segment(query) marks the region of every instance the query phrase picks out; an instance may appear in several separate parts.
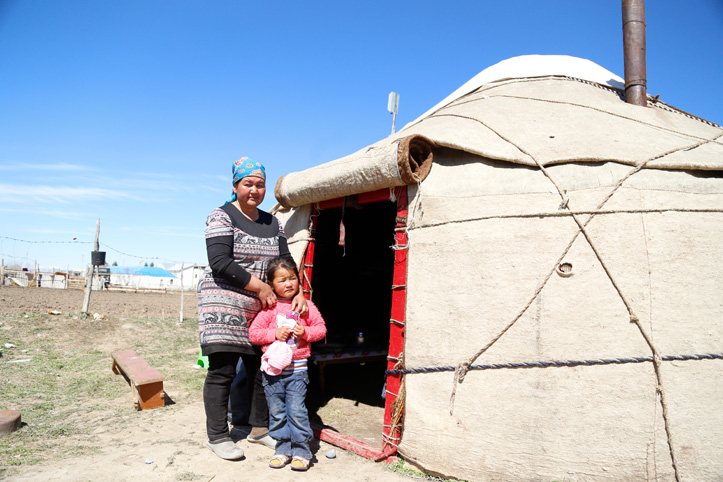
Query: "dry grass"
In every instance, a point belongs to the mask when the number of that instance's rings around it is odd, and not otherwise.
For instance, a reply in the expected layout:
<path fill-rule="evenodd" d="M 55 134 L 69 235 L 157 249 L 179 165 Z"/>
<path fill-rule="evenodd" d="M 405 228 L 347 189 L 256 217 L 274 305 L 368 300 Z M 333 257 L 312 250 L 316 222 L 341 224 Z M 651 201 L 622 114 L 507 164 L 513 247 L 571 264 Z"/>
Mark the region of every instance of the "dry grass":
<path fill-rule="evenodd" d="M 132 348 L 164 375 L 167 381 L 164 388 L 176 401 L 200 399 L 205 371 L 191 369 L 198 349 L 196 320 L 188 319 L 179 324 L 177 318 L 112 318 L 101 320 L 82 320 L 77 313 L 68 315 L 0 315 L 0 409 L 20 410 L 23 424 L 21 429 L 0 439 L 0 477 L 14 466 L 35 464 L 44 460 L 60 459 L 99 451 L 93 432 L 101 425 L 122 427 L 138 417 L 134 410 L 129 386 L 122 377 L 112 374 L 110 351 Z"/>
<path fill-rule="evenodd" d="M 144 438 L 142 453 L 158 452 L 148 447 L 170 446 L 174 449 L 155 462 L 176 480 L 204 480 L 203 474 L 216 473 L 218 466 L 206 467 L 202 438 L 188 437 L 189 430 L 175 430 L 182 408 L 201 403 L 205 370 L 194 370 L 198 347 L 197 322 L 189 317 L 179 324 L 176 312 L 170 317 L 133 316 L 134 312 L 145 314 L 159 310 L 160 297 L 118 295 L 105 301 L 100 310 L 108 318 L 100 320 L 83 319 L 62 305 L 62 290 L 8 290 L 4 287 L 0 292 L 0 408 L 21 411 L 23 425 L 21 429 L 0 439 L 0 478 L 26 477 L 35 470 L 49 471 L 47 467 L 66 465 L 74 467 L 75 475 L 53 475 L 64 481 L 83 473 L 82 469 L 72 464 L 107 452 L 112 446 L 120 453 L 135 453 L 136 439 L 140 431 L 157 430 L 149 441 Z M 180 410 L 156 410 L 134 411 L 130 388 L 124 379 L 111 371 L 111 352 L 133 348 L 165 377 L 164 388 Z M 370 431 L 379 432 L 379 407 L 366 406 L 347 399 L 333 399 L 319 412 L 326 421 L 346 427 L 369 422 L 372 427 L 359 427 L 362 434 Z M 401 461 L 379 469 L 393 479 L 396 474 L 415 479 L 442 480 L 421 473 Z M 250 469 L 257 467 L 262 475 L 267 468 L 265 458 L 253 458 Z M 122 464 L 112 468 L 117 476 L 131 469 Z M 60 315 L 45 314 L 49 308 L 66 311 Z M 333 469 L 333 464 L 320 464 L 320 471 Z M 372 474 L 379 466 L 364 466 Z M 347 455 L 356 459 L 352 454 L 339 454 L 339 461 Z M 170 423 L 171 430 L 159 430 Z M 193 423 L 202 426 L 202 421 L 195 419 Z"/>

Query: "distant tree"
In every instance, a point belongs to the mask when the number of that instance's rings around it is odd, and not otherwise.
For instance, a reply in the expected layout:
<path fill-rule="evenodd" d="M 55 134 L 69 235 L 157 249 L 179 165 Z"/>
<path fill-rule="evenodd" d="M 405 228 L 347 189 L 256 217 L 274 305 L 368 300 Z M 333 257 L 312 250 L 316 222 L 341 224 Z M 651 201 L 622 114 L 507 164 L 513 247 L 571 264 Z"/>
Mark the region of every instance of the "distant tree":
<path fill-rule="evenodd" d="M 118 264 L 115 260 L 112 264 L 112 266 L 118 266 Z"/>
<path fill-rule="evenodd" d="M 150 264 L 150 267 L 154 267 L 154 263 L 152 261 Z"/>
<path fill-rule="evenodd" d="M 148 263 L 147 262 L 143 265 L 146 267 L 148 267 Z"/>

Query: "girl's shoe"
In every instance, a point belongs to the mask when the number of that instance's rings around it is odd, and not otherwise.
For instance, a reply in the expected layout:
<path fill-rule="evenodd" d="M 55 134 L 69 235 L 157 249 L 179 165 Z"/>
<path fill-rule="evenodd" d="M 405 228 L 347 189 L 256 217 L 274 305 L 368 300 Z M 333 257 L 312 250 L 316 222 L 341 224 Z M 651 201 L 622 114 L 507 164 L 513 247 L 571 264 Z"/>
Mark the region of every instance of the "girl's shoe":
<path fill-rule="evenodd" d="M 291 469 L 297 471 L 304 471 L 308 470 L 309 466 L 309 460 L 298 456 L 294 456 L 291 462 Z"/>
<path fill-rule="evenodd" d="M 274 468 L 282 468 L 289 464 L 292 460 L 291 456 L 280 455 L 276 455 L 272 457 L 269 463 L 269 467 Z"/>

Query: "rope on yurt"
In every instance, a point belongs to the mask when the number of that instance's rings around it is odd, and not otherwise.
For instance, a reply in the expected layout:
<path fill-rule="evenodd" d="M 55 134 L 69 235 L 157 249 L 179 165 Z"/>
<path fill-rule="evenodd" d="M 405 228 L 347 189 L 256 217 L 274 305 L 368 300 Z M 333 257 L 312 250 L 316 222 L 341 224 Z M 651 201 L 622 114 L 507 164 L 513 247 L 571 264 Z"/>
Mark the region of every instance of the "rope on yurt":
<path fill-rule="evenodd" d="M 568 217 L 572 215 L 593 215 L 597 216 L 615 214 L 646 214 L 674 212 L 677 213 L 723 213 L 723 209 L 689 208 L 653 208 L 649 209 L 625 209 L 603 210 L 598 211 L 594 210 L 542 212 L 494 215 L 489 215 L 477 217 L 454 220 L 447 220 L 434 223 L 424 224 L 424 228 L 438 227 L 444 225 L 482 221 L 497 219 L 514 219 L 535 218 L 558 217 Z"/>
<path fill-rule="evenodd" d="M 421 179 L 416 173 L 412 173 L 413 178 L 417 181 L 416 185 L 417 191 L 414 197 L 413 205 L 409 206 L 408 213 L 408 217 L 409 221 L 408 225 L 411 226 L 414 224 L 414 218 L 417 217 L 421 218 L 424 212 L 423 207 L 422 198 L 423 196 Z"/>
<path fill-rule="evenodd" d="M 648 97 L 647 107 L 655 107 L 669 112 L 678 114 L 714 127 L 721 127 L 720 125 L 668 105 L 656 98 Z M 621 99 L 625 99 L 624 91 L 583 79 L 567 76 L 563 77 L 568 80 L 571 80 L 598 87 L 602 89 L 611 91 L 617 94 Z"/>
<path fill-rule="evenodd" d="M 691 361 L 723 359 L 723 353 L 710 353 L 708 354 L 674 355 L 638 357 L 623 357 L 603 359 L 569 360 L 542 361 L 530 362 L 519 362 L 497 363 L 477 365 L 469 365 L 468 370 L 485 370 L 531 368 L 569 367 L 582 366 L 595 366 L 604 365 L 655 362 L 658 358 L 662 361 Z M 435 367 L 425 367 L 406 369 L 390 369 L 385 372 L 387 375 L 392 374 L 399 374 L 404 375 L 411 374 L 434 373 L 455 371 L 457 367 L 451 366 L 439 366 Z"/>
<path fill-rule="evenodd" d="M 318 218 L 319 214 L 318 213 L 319 203 L 316 203 L 312 208 L 309 217 L 309 222 L 307 230 L 309 236 L 303 241 L 307 241 L 307 246 L 316 241 L 315 236 L 316 235 L 314 226 L 315 224 L 315 218 Z M 302 282 L 302 291 L 308 294 L 310 300 L 313 296 L 313 288 L 307 272 L 307 268 L 311 268 L 312 272 L 314 267 L 313 263 L 309 264 L 306 261 L 306 252 L 302 258 L 302 266 L 299 273 L 302 274 L 304 280 L 309 288 L 304 290 Z"/>
<path fill-rule="evenodd" d="M 303 292 L 309 295 L 310 299 L 313 295 L 313 290 L 310 279 L 309 278 L 307 273 L 306 268 L 310 268 L 313 269 L 313 264 L 309 264 L 305 263 L 303 266 L 302 271 L 304 279 L 306 282 L 307 286 L 309 286 L 309 289 L 302 289 Z"/>
<path fill-rule="evenodd" d="M 666 432 L 671 460 L 674 470 L 676 481 L 680 482 L 675 453 L 673 449 L 674 446 L 672 432 L 670 426 L 667 408 L 666 395 L 663 384 L 661 369 L 661 358 L 655 346 L 649 336 L 643 328 L 638 318 L 634 322 L 638 328 L 653 353 L 654 363 L 654 368 L 658 384 L 657 391 L 660 397 L 660 402 L 662 409 L 662 415 Z"/>
<path fill-rule="evenodd" d="M 618 285 L 600 254 L 595 243 L 586 230 L 587 225 L 593 220 L 596 214 L 591 214 L 585 222 L 581 221 L 577 215 L 571 214 L 566 202 L 566 191 L 560 188 L 548 171 L 536 158 L 484 123 L 480 121 L 486 127 L 503 139 L 531 158 L 545 176 L 555 187 L 563 202 L 564 207 L 578 226 L 578 230 L 552 269 L 540 284 L 527 304 L 513 320 L 489 342 L 469 359 L 458 364 L 455 370 L 452 392 L 450 398 L 450 414 L 453 413 L 457 386 L 462 383 L 472 363 L 507 332 L 522 316 L 538 296 L 579 235 L 582 233 L 629 313 L 630 322 L 635 323 L 651 349 L 654 359 L 658 393 L 660 393 L 660 402 L 662 407 L 667 439 L 676 481 L 680 482 L 670 426 L 667 416 L 667 410 L 662 379 L 659 368 L 660 362 L 657 350 L 642 328 L 638 317 L 634 312 L 631 305 Z M 681 150 L 689 150 L 711 141 L 705 139 L 694 146 L 688 146 L 674 149 L 649 159 L 637 165 L 618 181 L 605 198 L 601 202 L 595 209 L 600 210 L 617 191 L 623 183 L 633 175 L 639 172 L 650 162 Z"/>
<path fill-rule="evenodd" d="M 437 114 L 446 108 L 488 99 L 491 97 L 504 97 L 524 99 L 534 101 L 539 101 L 560 103 L 572 105 L 585 108 L 589 108 L 612 115 L 618 115 L 605 110 L 595 108 L 588 105 L 545 99 L 533 98 L 522 96 L 513 96 L 506 94 L 496 95 L 491 91 L 498 87 L 502 87 L 510 83 L 523 83 L 537 82 L 554 78 L 558 80 L 573 81 L 592 86 L 602 90 L 607 91 L 615 95 L 622 100 L 626 98 L 623 90 L 619 89 L 592 81 L 569 76 L 548 76 L 548 77 L 529 79 L 515 79 L 509 82 L 503 82 L 497 83 L 486 88 L 482 87 L 469 93 L 463 97 L 448 104 L 429 116 L 430 117 L 446 114 Z M 651 96 L 648 96 L 647 106 L 652 107 L 683 116 L 710 126 L 720 128 L 721 126 L 708 120 L 694 115 L 671 106 Z M 484 96 L 474 98 L 472 94 L 485 92 Z M 643 124 L 652 125 L 642 122 L 638 119 L 624 117 Z M 654 128 L 661 128 L 655 124 Z"/>
<path fill-rule="evenodd" d="M 392 404 L 391 422 L 389 426 L 389 435 L 382 434 L 384 447 L 390 445 L 396 448 L 401 438 L 402 421 L 404 410 L 406 394 L 405 382 L 406 378 L 401 375 L 399 390 L 397 394 L 385 390 L 387 394 L 397 397 Z M 400 352 L 393 369 L 387 372 L 396 372 L 403 371 L 404 363 L 404 353 Z M 392 356 L 387 359 L 395 359 Z M 385 429 L 388 426 L 384 425 Z"/>
<path fill-rule="evenodd" d="M 656 129 L 665 131 L 683 136 L 687 138 L 706 141 L 705 143 L 714 141 L 714 139 L 709 139 L 683 132 L 656 124 L 645 122 L 635 118 L 588 105 L 574 102 L 548 99 L 542 99 L 524 96 L 504 94 L 492 95 L 495 97 L 506 98 L 553 104 L 568 105 L 598 112 L 630 121 Z M 691 119 L 697 120 L 715 127 L 719 126 L 703 119 L 690 116 Z M 442 114 L 448 116 L 453 114 Z M 525 154 L 529 155 L 526 151 Z"/>
<path fill-rule="evenodd" d="M 393 250 L 395 251 L 398 250 L 404 250 L 408 249 L 408 244 L 397 244 L 396 241 L 396 235 L 395 237 L 395 243 L 389 247 Z M 399 232 L 404 232 L 408 241 L 409 237 L 409 231 L 407 226 L 403 226 L 401 227 L 395 227 L 394 229 L 395 235 Z"/>

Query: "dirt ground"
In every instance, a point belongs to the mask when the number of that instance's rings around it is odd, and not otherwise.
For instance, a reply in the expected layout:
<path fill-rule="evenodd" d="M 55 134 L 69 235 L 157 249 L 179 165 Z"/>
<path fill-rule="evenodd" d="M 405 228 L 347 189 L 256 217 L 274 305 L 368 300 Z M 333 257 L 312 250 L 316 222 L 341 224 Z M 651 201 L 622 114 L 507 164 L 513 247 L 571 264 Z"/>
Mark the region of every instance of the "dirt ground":
<path fill-rule="evenodd" d="M 70 457 L 37 465 L 23 465 L 4 477 L 6 481 L 53 480 L 58 482 L 108 480 L 120 481 L 143 480 L 173 481 L 180 480 L 227 481 L 268 479 L 282 481 L 311 477 L 317 481 L 409 481 L 413 478 L 390 471 L 382 465 L 317 440 L 312 447 L 315 455 L 308 473 L 296 473 L 287 468 L 279 470 L 270 469 L 267 464 L 273 452 L 268 448 L 248 443 L 242 430 L 232 432 L 246 456 L 240 461 L 223 461 L 205 447 L 205 418 L 201 393 L 177 397 L 174 404 L 158 409 L 133 412 L 128 416 L 136 423 L 126 423 L 121 433 L 110 424 L 99 423 L 92 436 L 102 448 L 98 453 Z M 113 346 L 113 330 L 121 331 L 131 326 L 125 318 L 139 316 L 171 318 L 180 316 L 181 296 L 177 293 L 146 293 L 96 291 L 91 294 L 89 312 L 99 314 L 110 320 L 108 333 L 98 336 L 98 350 Z M 47 314 L 49 310 L 64 313 L 80 313 L 83 301 L 83 291 L 37 288 L 21 288 L 2 286 L 0 290 L 0 315 Z M 381 407 L 369 407 L 359 401 L 332 397 L 318 413 L 324 424 L 338 428 L 340 432 L 376 447 L 380 446 L 381 415 Z M 195 292 L 184 295 L 183 318 L 194 320 L 197 316 Z M 191 359 L 197 347 L 189 346 L 185 351 Z M 337 453 L 334 459 L 325 456 L 332 448 Z M 345 429 L 356 433 L 346 434 Z"/>
<path fill-rule="evenodd" d="M 128 291 L 104 291 L 91 291 L 88 308 L 90 314 L 96 313 L 120 318 L 131 316 L 167 317 L 180 316 L 181 304 L 183 300 L 183 317 L 195 319 L 198 315 L 195 292 L 185 292 L 182 297 L 179 292 L 157 293 L 148 293 Z M 21 314 L 25 313 L 42 314 L 50 310 L 66 313 L 81 312 L 84 300 L 84 292 L 80 290 L 68 290 L 37 288 L 24 288 L 5 286 L 0 288 L 0 314 Z"/>

